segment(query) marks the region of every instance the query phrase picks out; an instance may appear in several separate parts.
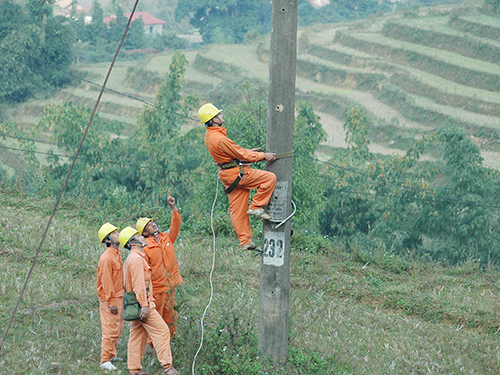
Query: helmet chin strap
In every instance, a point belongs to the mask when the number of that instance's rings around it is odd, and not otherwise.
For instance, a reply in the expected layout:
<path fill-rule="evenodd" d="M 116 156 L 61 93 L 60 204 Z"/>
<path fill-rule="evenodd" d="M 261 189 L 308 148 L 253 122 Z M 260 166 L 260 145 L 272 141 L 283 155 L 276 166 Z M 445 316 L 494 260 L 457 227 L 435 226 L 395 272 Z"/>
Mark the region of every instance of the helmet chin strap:
<path fill-rule="evenodd" d="M 143 247 L 146 247 L 147 245 L 147 244 L 140 241 L 134 238 L 130 240 L 129 244 L 131 244 L 135 243 L 139 244 Z"/>
<path fill-rule="evenodd" d="M 116 242 L 112 241 L 110 237 L 108 235 L 105 240 L 105 243 L 110 244 L 115 247 L 119 245 L 119 242 Z"/>

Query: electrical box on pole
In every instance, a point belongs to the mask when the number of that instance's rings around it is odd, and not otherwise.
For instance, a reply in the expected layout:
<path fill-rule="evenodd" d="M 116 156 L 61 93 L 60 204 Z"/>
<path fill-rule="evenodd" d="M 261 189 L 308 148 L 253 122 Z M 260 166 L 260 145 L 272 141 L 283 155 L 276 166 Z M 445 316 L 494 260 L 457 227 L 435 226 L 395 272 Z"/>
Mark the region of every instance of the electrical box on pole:
<path fill-rule="evenodd" d="M 277 177 L 277 184 L 268 207 L 272 217 L 272 222 L 264 221 L 263 250 L 261 273 L 260 306 L 259 318 L 258 345 L 263 357 L 271 357 L 276 364 L 282 363 L 287 356 L 288 350 L 289 302 L 290 288 L 290 254 L 291 224 L 289 220 L 279 227 L 276 221 L 284 220 L 291 214 L 292 180 L 292 157 L 280 159 L 267 164 L 267 170 L 274 172 Z M 272 0 L 271 38 L 269 71 L 268 116 L 266 151 L 279 154 L 293 152 L 293 146 L 297 34 L 297 0 Z"/>

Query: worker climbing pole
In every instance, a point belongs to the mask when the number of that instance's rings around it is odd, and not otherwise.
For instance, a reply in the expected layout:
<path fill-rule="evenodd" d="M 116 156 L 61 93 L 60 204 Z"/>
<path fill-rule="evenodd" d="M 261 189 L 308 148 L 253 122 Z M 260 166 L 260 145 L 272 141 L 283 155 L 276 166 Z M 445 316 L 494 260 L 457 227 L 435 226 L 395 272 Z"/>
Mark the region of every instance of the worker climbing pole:
<path fill-rule="evenodd" d="M 282 363 L 287 356 L 288 348 L 289 303 L 290 281 L 290 254 L 291 224 L 289 219 L 292 213 L 292 160 L 293 144 L 296 64 L 297 32 L 297 0 L 272 0 L 271 40 L 269 74 L 268 119 L 266 149 L 275 152 L 277 160 L 266 165 L 266 169 L 277 175 L 277 182 L 268 209 L 272 219 L 264 221 L 263 250 L 262 259 L 258 347 L 264 357 L 271 357 L 276 364 Z"/>

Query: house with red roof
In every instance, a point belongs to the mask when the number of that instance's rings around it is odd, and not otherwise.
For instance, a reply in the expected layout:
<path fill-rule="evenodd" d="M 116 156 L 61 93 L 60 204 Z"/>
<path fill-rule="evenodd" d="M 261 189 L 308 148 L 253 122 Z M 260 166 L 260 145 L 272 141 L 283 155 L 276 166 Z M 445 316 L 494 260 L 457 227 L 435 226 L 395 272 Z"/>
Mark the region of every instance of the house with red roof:
<path fill-rule="evenodd" d="M 160 19 L 154 17 L 144 10 L 140 12 L 135 12 L 132 18 L 132 22 L 140 18 L 141 18 L 144 23 L 144 28 L 145 34 L 151 34 L 156 33 L 160 35 L 162 34 L 163 25 L 167 22 Z M 103 19 L 104 23 L 109 24 L 110 21 L 116 19 L 116 15 L 111 15 Z M 131 13 L 129 12 L 124 12 L 125 17 L 130 19 Z"/>

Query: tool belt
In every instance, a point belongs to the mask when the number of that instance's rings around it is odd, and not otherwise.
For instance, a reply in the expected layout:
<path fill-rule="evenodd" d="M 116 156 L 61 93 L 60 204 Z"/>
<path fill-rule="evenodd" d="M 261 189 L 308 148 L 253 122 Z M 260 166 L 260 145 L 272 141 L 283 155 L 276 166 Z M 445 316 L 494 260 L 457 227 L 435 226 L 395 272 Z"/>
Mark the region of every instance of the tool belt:
<path fill-rule="evenodd" d="M 229 162 L 220 164 L 216 164 L 223 170 L 232 168 L 236 167 L 240 165 L 240 161 L 236 159 L 234 159 Z"/>
<path fill-rule="evenodd" d="M 234 159 L 229 162 L 220 164 L 216 164 L 223 170 L 234 168 L 240 166 L 240 172 L 237 177 L 228 187 L 223 189 L 223 190 L 226 194 L 230 194 L 238 185 L 244 175 L 244 166 L 239 160 L 235 159 Z"/>

